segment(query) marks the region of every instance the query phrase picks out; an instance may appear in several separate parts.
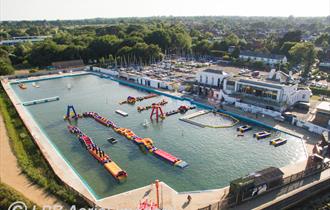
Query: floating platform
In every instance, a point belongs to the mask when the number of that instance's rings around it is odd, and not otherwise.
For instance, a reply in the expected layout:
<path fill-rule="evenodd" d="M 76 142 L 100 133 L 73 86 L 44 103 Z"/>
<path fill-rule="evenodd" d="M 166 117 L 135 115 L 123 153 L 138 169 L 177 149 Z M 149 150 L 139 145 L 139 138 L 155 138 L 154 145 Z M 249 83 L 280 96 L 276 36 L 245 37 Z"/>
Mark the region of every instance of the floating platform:
<path fill-rule="evenodd" d="M 116 113 L 120 115 L 125 117 L 128 116 L 128 113 L 125 112 L 121 110 L 115 110 Z"/>
<path fill-rule="evenodd" d="M 253 136 L 256 138 L 257 138 L 257 140 L 269 137 L 270 135 L 271 137 L 271 133 L 266 131 L 263 131 L 255 133 L 254 134 Z"/>
<path fill-rule="evenodd" d="M 244 126 L 240 126 L 237 128 L 237 132 L 238 131 L 242 133 L 247 132 L 247 131 L 252 130 L 252 126 L 248 125 L 242 125 Z"/>
<path fill-rule="evenodd" d="M 275 139 L 274 139 L 270 141 L 270 144 L 276 147 L 284 144 L 287 143 L 287 139 L 279 138 Z"/>
<path fill-rule="evenodd" d="M 24 102 L 22 103 L 24 106 L 28 106 L 33 105 L 44 103 L 55 101 L 57 101 L 61 98 L 59 96 L 55 96 L 55 97 L 46 98 L 33 100 L 31 101 Z"/>

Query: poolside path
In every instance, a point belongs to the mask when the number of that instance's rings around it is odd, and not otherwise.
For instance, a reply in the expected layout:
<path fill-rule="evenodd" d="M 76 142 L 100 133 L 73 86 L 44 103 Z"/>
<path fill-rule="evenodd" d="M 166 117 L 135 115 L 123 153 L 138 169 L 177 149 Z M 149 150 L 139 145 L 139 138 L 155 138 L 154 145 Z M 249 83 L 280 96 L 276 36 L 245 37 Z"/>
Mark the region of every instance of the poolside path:
<path fill-rule="evenodd" d="M 24 195 L 24 196 L 40 206 L 46 206 L 59 205 L 64 206 L 66 210 L 68 208 L 67 204 L 63 203 L 54 196 L 50 194 L 30 181 L 28 179 L 22 172 L 17 163 L 17 160 L 11 149 L 9 142 L 9 137 L 8 137 L 4 122 L 1 113 L 0 115 L 0 181 L 9 185 Z"/>

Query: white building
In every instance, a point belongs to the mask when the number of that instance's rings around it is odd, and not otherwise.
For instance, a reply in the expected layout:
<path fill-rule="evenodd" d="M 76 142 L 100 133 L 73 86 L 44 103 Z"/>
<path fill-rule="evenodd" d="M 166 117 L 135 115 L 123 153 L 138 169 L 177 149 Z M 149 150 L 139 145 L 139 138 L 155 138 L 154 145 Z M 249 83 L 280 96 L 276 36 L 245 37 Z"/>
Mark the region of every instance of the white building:
<path fill-rule="evenodd" d="M 23 36 L 21 37 L 13 37 L 13 39 L 9 40 L 4 40 L 0 41 L 0 45 L 7 45 L 5 46 L 15 45 L 20 43 L 29 42 L 39 42 L 45 40 L 46 38 L 50 38 L 52 36 Z"/>
<path fill-rule="evenodd" d="M 282 55 L 270 54 L 265 54 L 256 52 L 248 51 L 241 51 L 239 57 L 241 59 L 246 61 L 248 60 L 256 62 L 257 61 L 263 62 L 263 63 L 271 65 L 278 64 L 283 63 L 281 64 L 287 63 L 287 59 L 286 56 Z"/>
<path fill-rule="evenodd" d="M 243 103 L 250 104 L 255 106 L 277 111 L 282 112 L 299 102 L 308 102 L 312 94 L 310 88 L 302 88 L 298 87 L 298 84 L 291 84 L 283 82 L 283 78 L 280 77 L 281 73 L 271 71 L 270 75 L 265 79 L 243 78 L 225 78 L 223 86 L 223 93 L 231 99 L 234 98 Z"/>
<path fill-rule="evenodd" d="M 323 60 L 325 61 L 321 61 L 319 64 L 320 71 L 321 70 L 330 70 L 330 60 Z"/>
<path fill-rule="evenodd" d="M 199 72 L 198 72 L 196 76 L 196 80 L 200 85 L 204 85 L 209 86 L 220 88 L 222 83 L 224 79 L 230 75 L 221 70 L 207 69 L 204 70 Z"/>

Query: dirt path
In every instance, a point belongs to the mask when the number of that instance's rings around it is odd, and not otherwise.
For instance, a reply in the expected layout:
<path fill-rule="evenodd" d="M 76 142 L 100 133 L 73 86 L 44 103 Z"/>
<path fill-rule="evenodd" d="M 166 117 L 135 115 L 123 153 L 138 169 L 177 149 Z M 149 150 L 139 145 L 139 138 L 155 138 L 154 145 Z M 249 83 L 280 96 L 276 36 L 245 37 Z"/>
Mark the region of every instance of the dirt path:
<path fill-rule="evenodd" d="M 17 160 L 12 151 L 9 144 L 9 141 L 2 116 L 0 115 L 0 181 L 9 185 L 21 193 L 26 197 L 41 207 L 47 205 L 59 205 L 64 206 L 67 210 L 68 206 L 60 201 L 54 196 L 49 194 L 28 180 L 28 179 L 21 171 L 17 163 Z"/>

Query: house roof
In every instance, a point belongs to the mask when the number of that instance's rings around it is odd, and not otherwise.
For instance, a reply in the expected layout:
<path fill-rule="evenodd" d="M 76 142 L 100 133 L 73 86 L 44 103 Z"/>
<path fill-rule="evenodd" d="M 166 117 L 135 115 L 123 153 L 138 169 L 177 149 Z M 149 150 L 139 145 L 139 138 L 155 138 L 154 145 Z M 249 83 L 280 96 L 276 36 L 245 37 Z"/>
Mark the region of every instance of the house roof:
<path fill-rule="evenodd" d="M 319 62 L 321 63 L 330 63 L 330 59 L 328 60 L 323 60 Z"/>
<path fill-rule="evenodd" d="M 326 114 L 330 114 L 330 102 L 324 101 L 320 103 L 316 108 L 318 112 L 321 112 Z"/>
<path fill-rule="evenodd" d="M 222 70 L 210 69 L 207 69 L 203 70 L 203 72 L 214 73 L 215 74 L 219 74 L 223 75 L 223 71 Z"/>
<path fill-rule="evenodd" d="M 249 51 L 242 51 L 241 50 L 240 55 L 252 57 L 257 57 L 270 59 L 274 59 L 281 60 L 285 58 L 287 56 L 275 54 L 266 54 L 257 52 Z"/>

